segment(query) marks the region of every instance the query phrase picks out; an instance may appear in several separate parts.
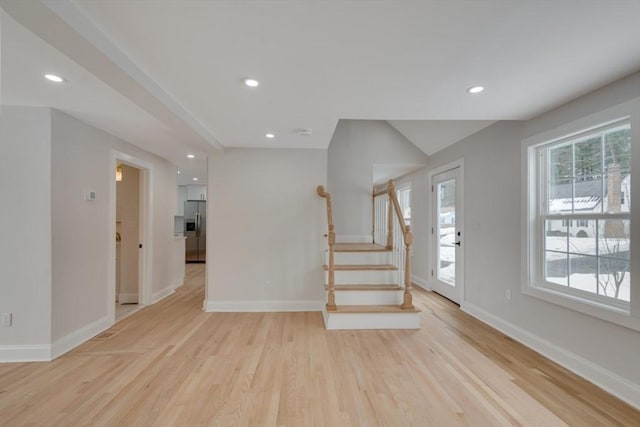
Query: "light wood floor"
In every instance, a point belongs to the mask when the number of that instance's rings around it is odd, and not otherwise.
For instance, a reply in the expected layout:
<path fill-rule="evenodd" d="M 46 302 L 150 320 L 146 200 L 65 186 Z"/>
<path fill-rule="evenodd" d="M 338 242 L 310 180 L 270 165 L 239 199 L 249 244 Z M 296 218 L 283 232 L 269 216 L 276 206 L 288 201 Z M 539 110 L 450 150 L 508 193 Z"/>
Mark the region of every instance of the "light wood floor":
<path fill-rule="evenodd" d="M 459 311 L 454 305 L 434 294 L 416 291 L 415 301 L 423 316 L 422 331 L 325 331 L 320 313 L 208 313 L 202 312 L 204 265 L 187 265 L 187 282 L 176 294 L 123 320 L 111 329 L 51 363 L 0 364 L 0 426 L 199 426 L 208 425 L 231 426 L 509 426 L 516 425 L 539 426 L 573 425 L 578 426 L 640 426 L 640 412 Z"/>

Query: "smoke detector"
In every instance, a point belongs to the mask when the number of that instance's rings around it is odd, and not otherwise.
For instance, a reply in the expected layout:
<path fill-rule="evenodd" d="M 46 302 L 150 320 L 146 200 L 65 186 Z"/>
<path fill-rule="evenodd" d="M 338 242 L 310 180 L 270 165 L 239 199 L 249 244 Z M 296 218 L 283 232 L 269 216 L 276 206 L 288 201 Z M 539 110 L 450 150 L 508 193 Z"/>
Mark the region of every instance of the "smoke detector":
<path fill-rule="evenodd" d="M 312 134 L 312 129 L 299 129 L 298 131 L 299 135 L 304 136 L 311 136 Z"/>

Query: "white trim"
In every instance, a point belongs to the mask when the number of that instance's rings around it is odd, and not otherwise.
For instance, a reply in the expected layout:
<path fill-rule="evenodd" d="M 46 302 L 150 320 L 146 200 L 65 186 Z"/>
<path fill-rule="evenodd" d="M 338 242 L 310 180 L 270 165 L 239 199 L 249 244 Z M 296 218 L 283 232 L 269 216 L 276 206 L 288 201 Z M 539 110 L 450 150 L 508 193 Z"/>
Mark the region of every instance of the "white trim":
<path fill-rule="evenodd" d="M 245 301 L 224 300 L 222 301 L 205 301 L 205 311 L 210 312 L 291 312 L 322 311 L 325 304 L 323 300 L 275 300 Z"/>
<path fill-rule="evenodd" d="M 138 303 L 138 294 L 136 293 L 120 293 L 118 296 L 118 302 L 121 304 L 125 304 Z"/>
<path fill-rule="evenodd" d="M 175 293 L 175 290 L 173 286 L 168 286 L 161 290 L 157 291 L 152 294 L 151 300 L 151 304 L 154 304 L 159 301 Z"/>
<path fill-rule="evenodd" d="M 330 312 L 325 314 L 323 309 L 323 315 L 325 315 L 325 328 L 328 330 L 360 330 L 383 329 L 421 329 L 421 319 L 419 313 L 415 312 L 397 313 L 350 313 Z"/>
<path fill-rule="evenodd" d="M 458 195 L 456 209 L 456 227 L 461 236 L 462 245 L 461 245 L 456 262 L 459 266 L 456 270 L 456 286 L 459 290 L 459 302 L 450 293 L 442 292 L 444 296 L 461 305 L 465 302 L 465 253 L 466 247 L 465 240 L 466 236 L 465 231 L 465 209 L 464 202 L 465 198 L 464 191 L 465 180 L 464 163 L 463 157 L 429 171 L 427 178 L 427 187 L 429 195 L 430 209 L 428 228 L 428 247 L 431 248 L 434 255 L 428 257 L 428 271 L 435 271 L 435 258 L 438 252 L 437 244 L 439 244 L 429 230 L 436 229 L 436 215 L 437 203 L 434 204 L 435 194 L 431 189 L 435 184 L 435 178 L 443 173 L 457 171 L 458 178 L 456 191 Z M 437 281 L 437 275 L 430 278 L 428 289 L 432 291 Z"/>
<path fill-rule="evenodd" d="M 619 325 L 635 330 L 640 331 L 640 319 L 622 310 L 616 310 L 616 308 L 611 306 L 599 305 L 595 299 L 587 299 L 578 297 L 566 292 L 557 292 L 550 288 L 534 286 L 527 286 L 525 281 L 525 285 L 522 289 L 523 294 L 528 295 L 553 304 L 557 305 Z"/>
<path fill-rule="evenodd" d="M 38 362 L 49 361 L 51 360 L 51 347 L 48 345 L 2 345 L 0 348 L 0 363 Z"/>
<path fill-rule="evenodd" d="M 570 352 L 542 338 L 504 320 L 469 302 L 461 306 L 461 310 L 501 332 L 587 380 L 624 401 L 635 407 L 640 409 L 640 385 L 633 383 L 622 377 L 580 356 Z"/>
<path fill-rule="evenodd" d="M 143 246 L 139 253 L 139 267 L 138 294 L 137 303 L 144 305 L 151 304 L 153 246 L 152 242 L 153 228 L 153 178 L 154 170 L 152 164 L 123 152 L 116 150 L 111 150 L 111 157 L 109 174 L 110 178 L 109 205 L 109 235 L 115 236 L 116 223 L 116 189 L 115 172 L 116 164 L 121 161 L 139 169 L 140 173 L 140 217 L 141 223 L 140 232 L 140 240 Z M 109 249 L 107 277 L 109 284 L 106 303 L 108 316 L 113 325 L 115 322 L 115 298 L 116 280 L 115 273 L 116 267 L 115 250 L 116 244 L 115 239 L 109 239 Z"/>
<path fill-rule="evenodd" d="M 76 330 L 53 342 L 51 348 L 51 361 L 87 341 L 110 327 L 114 323 L 110 322 L 109 316 L 104 316 L 96 321 Z"/>
<path fill-rule="evenodd" d="M 336 235 L 336 242 L 339 243 L 372 243 L 372 236 L 370 235 Z"/>
<path fill-rule="evenodd" d="M 541 250 L 539 243 L 542 233 L 537 227 L 541 224 L 537 220 L 539 203 L 537 190 L 540 171 L 535 156 L 536 148 L 542 144 L 580 133 L 588 129 L 596 129 L 608 123 L 617 122 L 628 116 L 631 126 L 632 146 L 640 140 L 640 99 L 637 98 L 586 116 L 536 134 L 521 141 L 521 223 L 521 251 L 522 255 L 521 286 L 523 294 L 629 328 L 640 332 L 640 274 L 636 271 L 635 264 L 631 263 L 631 296 L 628 310 L 620 310 L 614 305 L 605 308 L 595 298 L 582 298 L 578 295 L 556 292 L 552 287 L 542 287 L 541 263 L 536 262 Z M 630 253 L 634 254 L 640 251 L 640 227 L 631 226 Z M 632 197 L 630 218 L 632 224 L 640 223 L 640 199 Z M 640 150 L 631 149 L 631 170 L 640 170 Z M 632 174 L 632 188 L 640 188 L 640 174 Z"/>
<path fill-rule="evenodd" d="M 427 291 L 431 291 L 431 288 L 428 281 L 413 274 L 411 276 L 411 280 L 414 284 Z"/>

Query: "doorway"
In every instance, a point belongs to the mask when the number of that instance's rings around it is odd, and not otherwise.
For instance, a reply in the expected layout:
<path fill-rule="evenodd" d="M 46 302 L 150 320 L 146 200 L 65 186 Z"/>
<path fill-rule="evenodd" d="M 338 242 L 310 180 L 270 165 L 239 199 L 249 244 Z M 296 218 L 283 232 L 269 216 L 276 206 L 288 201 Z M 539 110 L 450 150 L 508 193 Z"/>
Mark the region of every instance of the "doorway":
<path fill-rule="evenodd" d="M 116 167 L 116 281 L 115 304 L 115 321 L 121 320 L 139 309 L 140 305 L 140 251 L 142 223 L 141 208 L 142 174 L 140 169 L 120 161 Z"/>
<path fill-rule="evenodd" d="M 432 228 L 433 256 L 431 264 L 432 290 L 460 305 L 464 298 L 464 293 L 463 208 L 463 166 L 461 161 L 433 171 L 430 175 L 431 186 Z"/>
<path fill-rule="evenodd" d="M 153 168 L 150 164 L 133 156 L 114 150 L 111 155 L 111 184 L 109 200 L 110 207 L 109 220 L 111 232 L 109 264 L 109 286 L 106 302 L 111 325 L 150 303 L 151 298 L 151 261 L 153 257 L 153 248 L 151 244 L 151 232 L 153 225 L 153 216 L 151 200 Z"/>

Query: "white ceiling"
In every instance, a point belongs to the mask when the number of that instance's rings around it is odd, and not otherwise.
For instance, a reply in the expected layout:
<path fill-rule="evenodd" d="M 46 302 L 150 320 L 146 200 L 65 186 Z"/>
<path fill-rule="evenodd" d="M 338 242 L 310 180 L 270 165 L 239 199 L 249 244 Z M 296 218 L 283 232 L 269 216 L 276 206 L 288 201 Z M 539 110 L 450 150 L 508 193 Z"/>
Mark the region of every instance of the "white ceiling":
<path fill-rule="evenodd" d="M 387 122 L 428 155 L 430 155 L 465 138 L 494 123 L 496 121 L 450 120 L 392 120 Z"/>
<path fill-rule="evenodd" d="M 196 148 L 191 135 L 168 127 L 64 55 L 24 28 L 0 10 L 1 48 L 1 73 L 0 100 L 3 105 L 50 106 L 63 111 L 85 122 L 169 160 L 178 166 L 182 173 L 177 177 L 181 184 L 193 183 L 192 178 L 198 178 L 199 182 L 206 182 L 206 155 L 204 151 Z M 68 82 L 61 85 L 52 84 L 42 77 L 46 72 L 64 75 Z M 188 153 L 195 154 L 195 159 L 185 158 Z"/>
<path fill-rule="evenodd" d="M 529 118 L 640 69 L 640 43 L 640 2 L 608 0 L 523 1 L 342 1 L 320 2 L 267 1 L 69 1 L 15 2 L 0 0 L 0 5 L 17 19 L 99 78 L 96 83 L 87 78 L 87 85 L 99 87 L 101 81 L 149 115 L 146 127 L 135 128 L 131 114 L 108 118 L 107 110 L 128 101 L 112 99 L 87 111 L 78 97 L 70 94 L 63 109 L 87 112 L 83 118 L 107 130 L 123 124 L 118 135 L 135 143 L 151 135 L 166 134 L 166 143 L 182 147 L 190 143 L 208 153 L 203 141 L 211 146 L 327 148 L 338 119 L 385 119 L 429 155 L 495 120 L 520 120 Z M 35 98 L 42 103 L 63 101 L 32 89 L 34 76 L 13 72 L 18 89 L 12 98 Z M 106 72 L 96 65 L 105 58 L 87 49 L 65 49 L 72 42 L 88 42 L 121 71 Z M 123 88 L 123 75 L 144 88 L 146 97 Z M 242 77 L 256 77 L 262 84 L 253 90 L 242 86 Z M 465 88 L 481 83 L 487 90 L 479 95 L 466 94 Z M 301 128 L 313 128 L 313 136 L 303 138 L 295 131 Z M 74 29 L 62 38 L 59 21 Z M 265 132 L 275 132 L 276 140 L 266 141 Z M 3 59 L 3 69 L 14 66 Z M 168 114 L 174 121 L 158 120 Z M 41 10 L 44 3 L 49 15 Z"/>

